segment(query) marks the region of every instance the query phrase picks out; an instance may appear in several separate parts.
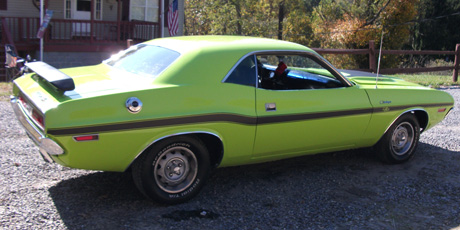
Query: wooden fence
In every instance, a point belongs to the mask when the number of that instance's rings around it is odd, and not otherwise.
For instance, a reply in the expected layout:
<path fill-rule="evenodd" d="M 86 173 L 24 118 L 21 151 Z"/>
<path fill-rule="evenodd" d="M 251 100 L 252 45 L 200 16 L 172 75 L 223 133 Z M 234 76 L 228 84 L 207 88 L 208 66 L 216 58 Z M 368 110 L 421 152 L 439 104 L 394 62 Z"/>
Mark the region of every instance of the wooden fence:
<path fill-rule="evenodd" d="M 432 72 L 438 71 L 453 70 L 453 74 L 452 78 L 453 82 L 457 82 L 458 79 L 460 51 L 460 44 L 456 44 L 455 51 L 444 51 L 426 50 L 422 51 L 408 50 L 382 50 L 382 55 L 446 55 L 454 55 L 455 57 L 454 66 L 431 67 L 409 68 L 402 68 L 380 69 L 378 73 L 384 74 L 407 73 Z M 359 54 L 368 55 L 369 59 L 369 69 L 364 69 L 361 71 L 376 72 L 377 70 L 377 60 L 380 50 L 375 48 L 375 42 L 371 40 L 369 43 L 369 49 L 330 49 L 314 48 L 312 49 L 321 54 Z"/>

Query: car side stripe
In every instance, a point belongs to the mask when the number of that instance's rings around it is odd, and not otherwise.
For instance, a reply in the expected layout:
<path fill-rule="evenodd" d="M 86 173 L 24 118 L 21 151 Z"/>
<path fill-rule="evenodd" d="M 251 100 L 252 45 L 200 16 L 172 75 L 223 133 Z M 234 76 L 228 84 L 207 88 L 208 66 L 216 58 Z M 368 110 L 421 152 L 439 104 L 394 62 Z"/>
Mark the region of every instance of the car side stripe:
<path fill-rule="evenodd" d="M 95 133 L 139 129 L 159 127 L 175 125 L 181 125 L 212 122 L 228 122 L 246 125 L 261 125 L 274 123 L 289 122 L 327 118 L 347 116 L 374 113 L 386 112 L 390 111 L 407 109 L 415 107 L 429 107 L 452 106 L 449 102 L 442 104 L 435 104 L 411 105 L 387 107 L 371 108 L 325 112 L 300 114 L 280 115 L 255 117 L 233 114 L 213 114 L 195 115 L 184 117 L 179 117 L 159 119 L 134 122 L 113 124 L 87 126 L 82 127 L 55 129 L 48 129 L 46 133 L 53 135 L 71 135 L 87 133 Z"/>
<path fill-rule="evenodd" d="M 208 114 L 204 115 L 200 115 L 184 117 L 169 118 L 152 120 L 125 123 L 102 125 L 97 125 L 85 127 L 81 127 L 65 129 L 48 129 L 48 133 L 54 135 L 66 135 L 82 133 L 95 133 L 111 131 L 115 131 L 147 128 L 167 126 L 174 125 L 179 125 L 199 123 L 210 122 L 229 122 L 247 125 L 255 125 L 257 121 L 254 117 L 245 116 L 233 114 Z"/>

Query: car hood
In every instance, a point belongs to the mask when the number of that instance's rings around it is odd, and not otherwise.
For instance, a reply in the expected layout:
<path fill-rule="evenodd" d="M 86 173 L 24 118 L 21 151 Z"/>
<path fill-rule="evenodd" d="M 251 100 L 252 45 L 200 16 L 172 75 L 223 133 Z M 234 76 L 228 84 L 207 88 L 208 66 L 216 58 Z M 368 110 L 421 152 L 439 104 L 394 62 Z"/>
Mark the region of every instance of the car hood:
<path fill-rule="evenodd" d="M 427 88 L 415 83 L 408 82 L 402 79 L 390 76 L 384 75 L 379 75 L 377 78 L 377 74 L 362 71 L 350 70 L 346 70 L 340 69 L 339 72 L 349 80 L 355 84 L 360 86 L 364 88 L 375 88 L 376 86 L 380 88 Z"/>

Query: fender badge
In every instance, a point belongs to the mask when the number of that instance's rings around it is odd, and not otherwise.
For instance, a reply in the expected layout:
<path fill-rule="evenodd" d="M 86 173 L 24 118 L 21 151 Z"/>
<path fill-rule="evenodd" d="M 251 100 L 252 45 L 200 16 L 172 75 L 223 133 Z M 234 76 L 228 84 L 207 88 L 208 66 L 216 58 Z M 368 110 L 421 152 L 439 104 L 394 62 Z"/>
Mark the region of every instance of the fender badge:
<path fill-rule="evenodd" d="M 386 112 L 390 111 L 390 108 L 389 107 L 386 107 L 382 108 L 383 113 L 384 112 Z"/>
<path fill-rule="evenodd" d="M 380 104 L 390 104 L 393 102 L 391 101 L 386 101 L 382 100 L 381 102 L 380 100 Z"/>

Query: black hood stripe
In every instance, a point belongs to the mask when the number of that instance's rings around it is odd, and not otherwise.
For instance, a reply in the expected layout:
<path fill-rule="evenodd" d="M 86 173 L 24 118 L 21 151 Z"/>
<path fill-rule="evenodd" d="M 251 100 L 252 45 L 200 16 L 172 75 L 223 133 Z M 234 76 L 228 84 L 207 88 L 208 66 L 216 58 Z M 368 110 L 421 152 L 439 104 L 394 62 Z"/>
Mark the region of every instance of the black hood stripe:
<path fill-rule="evenodd" d="M 402 110 L 417 107 L 430 107 L 453 106 L 449 103 L 442 104 L 435 104 L 413 105 L 387 107 L 371 108 L 348 110 L 312 113 L 268 116 L 255 117 L 233 114 L 212 114 L 196 115 L 185 117 L 177 117 L 151 120 L 113 124 L 95 125 L 91 126 L 70 128 L 54 129 L 48 129 L 47 133 L 53 135 L 71 135 L 87 133 L 94 133 L 129 130 L 149 128 L 178 125 L 182 125 L 212 122 L 227 122 L 245 125 L 260 125 L 276 123 L 289 122 L 318 119 L 347 116 L 364 114 L 385 112 L 397 110 Z"/>

